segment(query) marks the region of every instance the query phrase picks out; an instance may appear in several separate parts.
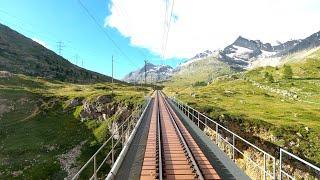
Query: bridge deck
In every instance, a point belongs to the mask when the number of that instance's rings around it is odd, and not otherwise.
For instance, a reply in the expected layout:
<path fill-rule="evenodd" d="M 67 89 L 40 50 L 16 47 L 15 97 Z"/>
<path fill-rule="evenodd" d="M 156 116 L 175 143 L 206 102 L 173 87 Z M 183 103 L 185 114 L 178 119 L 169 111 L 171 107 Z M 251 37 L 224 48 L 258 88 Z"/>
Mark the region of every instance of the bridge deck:
<path fill-rule="evenodd" d="M 190 145 L 192 147 L 197 146 L 197 151 L 203 153 L 201 157 L 210 163 L 203 163 L 199 165 L 199 169 L 204 168 L 201 166 L 206 165 L 214 168 L 214 169 L 222 179 L 250 179 L 242 170 L 238 168 L 232 160 L 228 157 L 215 145 L 211 141 L 205 134 L 184 115 L 180 111 L 174 104 L 169 102 L 172 108 L 171 112 L 172 111 L 175 117 L 181 120 L 177 124 L 183 132 L 185 137 L 187 133 L 187 139 L 192 139 L 194 144 Z M 149 131 L 151 117 L 155 109 L 154 102 L 155 104 L 154 98 L 149 107 L 149 109 L 140 125 L 126 156 L 118 172 L 115 177 L 115 179 L 140 179 L 140 175 L 141 175 L 146 148 Z M 157 178 L 156 174 L 152 179 Z M 196 157 L 198 162 L 199 161 L 199 157 Z M 155 128 L 154 126 L 151 127 Z"/>
<path fill-rule="evenodd" d="M 141 169 L 144 157 L 147 140 L 148 132 L 151 116 L 154 100 L 155 99 L 152 99 L 144 117 L 143 118 L 135 136 L 121 165 L 115 177 L 116 180 L 135 179 L 139 179 L 140 177 Z"/>

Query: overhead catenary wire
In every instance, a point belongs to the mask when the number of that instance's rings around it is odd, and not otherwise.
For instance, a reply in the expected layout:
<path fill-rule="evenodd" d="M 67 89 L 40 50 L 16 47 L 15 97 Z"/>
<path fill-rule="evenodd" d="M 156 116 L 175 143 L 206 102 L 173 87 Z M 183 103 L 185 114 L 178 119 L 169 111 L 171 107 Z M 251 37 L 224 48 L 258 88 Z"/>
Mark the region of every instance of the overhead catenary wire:
<path fill-rule="evenodd" d="M 23 18 L 15 16 L 4 10 L 0 9 L 0 13 L 12 19 L 12 21 L 5 20 L 1 18 L 0 17 L 0 21 L 7 26 L 11 27 L 10 26 L 18 28 L 18 29 L 23 31 L 29 33 L 30 38 L 34 41 L 37 40 L 41 40 L 46 39 L 56 43 L 57 44 L 58 42 L 58 49 L 53 47 L 57 47 L 52 44 L 47 44 L 46 48 L 50 50 L 54 50 L 55 49 L 57 54 L 63 55 L 62 54 L 61 52 L 59 53 L 59 43 L 61 40 L 61 38 L 59 38 L 54 34 L 51 32 L 42 33 L 44 32 L 38 32 L 39 28 L 34 28 L 39 26 L 38 25 L 33 23 L 27 22 Z M 64 47 L 68 47 L 63 49 L 63 52 L 67 52 L 70 54 L 78 54 L 79 50 L 72 48 L 72 45 L 69 45 L 71 41 L 67 40 L 60 44 Z M 86 53 L 95 54 L 97 53 L 95 52 L 86 50 Z M 73 55 L 72 57 L 67 58 L 70 62 L 74 57 Z M 33 29 L 37 29 L 37 32 L 33 30 Z M 79 63 L 73 63 L 76 65 Z M 65 45 L 68 44 L 68 46 Z"/>
<path fill-rule="evenodd" d="M 84 9 L 87 14 L 93 21 L 97 26 L 103 33 L 107 38 L 119 51 L 129 62 L 130 63 L 136 67 L 138 67 L 128 56 L 121 48 L 111 37 L 108 32 L 106 32 L 102 26 L 101 26 L 97 20 L 92 14 L 89 10 L 81 1 L 81 0 L 76 1 L 78 2 L 80 6 Z"/>
<path fill-rule="evenodd" d="M 163 35 L 161 56 L 163 61 L 164 61 L 165 57 L 165 55 L 167 47 L 168 37 L 170 29 L 172 16 L 173 16 L 174 2 L 174 0 L 172 0 L 171 7 L 171 11 L 169 12 L 168 10 L 169 0 L 166 0 L 166 5 L 164 17 L 164 28 Z M 168 15 L 168 14 L 170 14 L 169 18 Z"/>
<path fill-rule="evenodd" d="M 165 57 L 165 55 L 167 47 L 168 38 L 171 24 L 172 17 L 173 15 L 174 1 L 175 0 L 172 0 L 171 12 L 170 14 L 168 26 L 166 35 L 164 45 L 163 53 L 163 57 Z"/>
<path fill-rule="evenodd" d="M 163 52 L 165 39 L 166 35 L 167 27 L 167 22 L 168 6 L 168 0 L 165 0 L 165 6 L 164 19 L 163 24 L 164 22 L 163 27 L 163 32 L 162 39 L 161 52 L 162 64 L 165 64 L 163 63 L 164 59 Z"/>

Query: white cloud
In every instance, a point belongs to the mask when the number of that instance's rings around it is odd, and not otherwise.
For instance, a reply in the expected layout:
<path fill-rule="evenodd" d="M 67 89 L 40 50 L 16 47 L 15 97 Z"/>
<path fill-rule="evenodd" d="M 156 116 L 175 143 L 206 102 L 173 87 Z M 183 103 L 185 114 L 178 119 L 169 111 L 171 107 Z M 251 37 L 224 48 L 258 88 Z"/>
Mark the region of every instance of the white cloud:
<path fill-rule="evenodd" d="M 45 41 L 44 43 L 44 41 L 37 38 L 32 38 L 32 40 L 47 48 L 48 49 L 50 49 L 48 45 L 47 45 Z"/>
<path fill-rule="evenodd" d="M 314 0 L 222 0 L 199 0 L 195 1 L 179 0 L 175 0 L 173 12 L 177 19 L 171 22 L 169 37 L 166 54 L 166 58 L 178 57 L 179 58 L 188 58 L 201 51 L 208 49 L 213 49 L 222 48 L 231 43 L 240 35 L 252 39 L 259 39 L 265 42 L 285 41 L 290 39 L 303 38 L 320 30 L 320 0 Z M 162 50 L 165 10 L 165 0 L 112 0 L 112 4 L 109 7 L 111 12 L 110 16 L 106 17 L 105 26 L 116 28 L 122 35 L 130 38 L 132 45 L 146 48 L 157 54 L 161 55 Z"/>

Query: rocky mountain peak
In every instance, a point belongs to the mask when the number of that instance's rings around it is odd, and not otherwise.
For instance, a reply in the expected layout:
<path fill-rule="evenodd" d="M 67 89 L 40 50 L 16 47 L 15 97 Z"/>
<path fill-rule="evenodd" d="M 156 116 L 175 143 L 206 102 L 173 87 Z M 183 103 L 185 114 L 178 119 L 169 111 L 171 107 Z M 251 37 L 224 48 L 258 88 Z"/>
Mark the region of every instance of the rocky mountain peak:
<path fill-rule="evenodd" d="M 145 71 L 146 70 L 147 75 L 147 79 L 149 79 L 153 81 L 155 80 L 159 81 L 164 80 L 171 76 L 173 69 L 171 66 L 167 65 L 155 65 L 151 63 L 147 62 L 146 65 L 139 69 L 135 71 L 131 72 L 125 76 L 124 81 L 133 83 L 136 82 L 140 82 L 144 81 Z"/>

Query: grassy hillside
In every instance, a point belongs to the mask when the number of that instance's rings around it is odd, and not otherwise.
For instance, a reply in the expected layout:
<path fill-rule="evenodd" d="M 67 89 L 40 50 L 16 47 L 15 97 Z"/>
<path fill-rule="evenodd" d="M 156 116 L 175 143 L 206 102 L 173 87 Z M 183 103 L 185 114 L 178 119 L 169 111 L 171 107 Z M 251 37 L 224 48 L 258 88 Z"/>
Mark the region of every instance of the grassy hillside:
<path fill-rule="evenodd" d="M 277 156 L 278 146 L 283 147 L 304 158 L 319 165 L 320 163 L 320 67 L 320 49 L 307 56 L 299 60 L 290 61 L 286 66 L 290 66 L 292 70 L 293 74 L 292 78 L 285 78 L 285 66 L 260 68 L 247 72 L 221 77 L 215 80 L 209 85 L 202 87 L 180 87 L 169 86 L 164 89 L 167 93 L 195 107 L 234 131 L 256 143 L 264 142 L 258 146 Z M 270 143 L 274 145 L 270 147 Z"/>
<path fill-rule="evenodd" d="M 68 175 L 67 170 L 64 169 L 66 162 L 72 165 L 68 168 L 80 167 L 95 151 L 107 137 L 109 135 L 108 124 L 115 119 L 123 117 L 135 107 L 144 102 L 144 96 L 149 93 L 150 89 L 139 88 L 118 84 L 101 83 L 89 85 L 82 85 L 67 83 L 56 81 L 48 81 L 41 78 L 37 78 L 21 75 L 17 75 L 1 72 L 0 79 L 0 177 L 6 179 L 16 178 L 23 179 L 62 179 Z M 103 110 L 108 111 L 112 108 L 119 107 L 117 112 L 110 112 L 105 119 L 100 119 L 89 118 L 83 120 L 80 115 L 83 110 L 90 105 L 91 109 L 99 102 Z M 71 104 L 71 102 L 77 98 L 86 103 Z M 110 102 L 103 102 L 101 97 L 111 98 Z M 113 88 L 114 95 L 110 94 Z"/>
<path fill-rule="evenodd" d="M 205 59 L 199 60 L 191 64 L 184 66 L 181 67 L 168 81 L 164 82 L 164 85 L 167 86 L 184 87 L 188 86 L 206 84 L 211 81 L 215 78 L 224 75 L 232 73 L 233 71 L 228 65 L 220 61 L 215 57 L 210 57 Z"/>
<path fill-rule="evenodd" d="M 11 29 L 4 25 L 0 24 L 0 71 L 9 71 L 13 73 L 19 74 L 23 74 L 31 76 L 35 76 L 44 77 L 48 79 L 53 79 L 68 82 L 82 83 L 103 82 L 111 81 L 110 77 L 94 72 L 84 69 L 74 65 L 67 60 L 60 56 L 56 54 L 52 51 L 47 49 L 41 45 L 26 37 Z"/>

